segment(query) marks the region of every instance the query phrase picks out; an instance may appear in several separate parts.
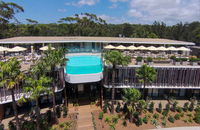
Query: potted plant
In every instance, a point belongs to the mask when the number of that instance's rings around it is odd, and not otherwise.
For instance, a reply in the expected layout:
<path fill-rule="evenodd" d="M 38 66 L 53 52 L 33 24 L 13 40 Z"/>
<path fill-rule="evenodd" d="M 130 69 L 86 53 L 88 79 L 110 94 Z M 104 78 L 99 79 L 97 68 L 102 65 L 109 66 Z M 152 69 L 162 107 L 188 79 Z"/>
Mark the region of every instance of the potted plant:
<path fill-rule="evenodd" d="M 193 57 L 191 57 L 189 58 L 190 64 L 194 66 L 194 65 L 198 65 L 199 58 Z"/>
<path fill-rule="evenodd" d="M 153 58 L 151 57 L 147 57 L 147 61 L 148 65 L 153 65 Z"/>
<path fill-rule="evenodd" d="M 187 63 L 188 59 L 186 58 L 181 58 L 181 64 L 183 65 L 187 65 L 188 61 Z"/>
<path fill-rule="evenodd" d="M 138 56 L 136 59 L 137 63 L 137 65 L 142 65 L 143 63 L 143 57 Z"/>
<path fill-rule="evenodd" d="M 180 65 L 180 63 L 181 59 L 179 58 L 175 58 L 174 61 L 175 61 L 174 64 L 176 65 Z"/>
<path fill-rule="evenodd" d="M 173 65 L 176 58 L 176 56 L 171 56 L 170 58 L 171 60 L 171 62 Z"/>

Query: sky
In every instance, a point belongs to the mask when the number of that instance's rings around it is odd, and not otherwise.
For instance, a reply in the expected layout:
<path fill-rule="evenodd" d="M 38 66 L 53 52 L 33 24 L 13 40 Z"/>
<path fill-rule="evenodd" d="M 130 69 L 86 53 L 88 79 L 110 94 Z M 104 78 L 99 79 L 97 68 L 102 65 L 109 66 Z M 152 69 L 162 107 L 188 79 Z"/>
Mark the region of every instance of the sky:
<path fill-rule="evenodd" d="M 200 0 L 2 0 L 5 2 L 13 2 L 18 4 L 24 8 L 25 12 L 16 15 L 16 16 L 20 22 L 25 23 L 27 18 L 39 21 L 41 23 L 55 23 L 61 18 L 72 16 L 75 14 L 85 13 L 86 12 L 95 14 L 100 17 L 107 21 L 107 23 L 112 23 L 117 24 L 122 23 L 147 24 L 151 24 L 155 21 L 165 22 L 168 25 L 172 25 L 181 22 L 186 23 L 184 22 L 200 21 Z"/>

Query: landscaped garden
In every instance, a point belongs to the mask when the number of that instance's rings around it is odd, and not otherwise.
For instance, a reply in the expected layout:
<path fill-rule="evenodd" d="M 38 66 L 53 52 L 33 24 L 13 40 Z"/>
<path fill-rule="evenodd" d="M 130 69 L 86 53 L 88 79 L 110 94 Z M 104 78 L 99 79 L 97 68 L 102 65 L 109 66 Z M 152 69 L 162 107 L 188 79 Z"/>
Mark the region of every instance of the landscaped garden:
<path fill-rule="evenodd" d="M 149 100 L 141 100 L 141 96 L 140 92 L 136 89 L 132 88 L 128 89 L 124 90 L 123 102 L 117 101 L 115 103 L 115 110 L 113 114 L 110 112 L 112 112 L 112 108 L 110 103 L 105 101 L 102 111 L 97 111 L 93 112 L 94 121 L 95 127 L 97 130 L 102 129 L 115 129 L 120 130 L 125 129 L 123 130 L 132 129 L 144 129 L 161 128 L 169 127 L 192 126 L 199 126 L 200 124 L 200 106 L 195 98 L 191 98 L 191 100 L 187 102 L 186 102 L 182 105 L 178 104 L 180 103 L 172 98 L 168 98 L 168 103 L 164 105 L 160 102 L 159 104 L 155 104 L 153 101 Z"/>

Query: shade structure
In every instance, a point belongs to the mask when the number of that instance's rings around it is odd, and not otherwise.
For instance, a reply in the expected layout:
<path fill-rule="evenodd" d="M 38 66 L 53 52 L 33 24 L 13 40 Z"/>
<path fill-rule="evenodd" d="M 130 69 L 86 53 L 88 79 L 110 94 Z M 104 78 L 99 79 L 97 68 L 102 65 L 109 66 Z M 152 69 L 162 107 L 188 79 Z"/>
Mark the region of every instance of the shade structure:
<path fill-rule="evenodd" d="M 126 47 L 122 45 L 118 46 L 114 49 L 125 50 L 126 48 Z"/>
<path fill-rule="evenodd" d="M 167 50 L 172 51 L 178 51 L 178 49 L 174 47 L 168 47 Z"/>
<path fill-rule="evenodd" d="M 136 50 L 138 49 L 134 46 L 132 45 L 128 47 L 125 49 L 132 50 Z"/>
<path fill-rule="evenodd" d="M 111 45 L 108 45 L 103 48 L 107 49 L 115 49 L 115 47 Z"/>
<path fill-rule="evenodd" d="M 147 48 L 143 46 L 139 46 L 138 48 L 137 46 L 137 50 L 147 50 Z"/>
<path fill-rule="evenodd" d="M 167 51 L 169 50 L 165 47 L 161 46 L 162 47 L 158 47 L 157 50 L 160 51 Z"/>
<path fill-rule="evenodd" d="M 189 51 L 191 50 L 185 47 L 180 47 L 178 48 L 177 49 L 177 50 L 182 51 Z"/>
<path fill-rule="evenodd" d="M 26 48 L 18 46 L 16 46 L 8 50 L 8 52 L 21 52 L 27 50 Z"/>
<path fill-rule="evenodd" d="M 40 48 L 40 50 L 45 51 L 49 49 L 49 46 L 44 46 Z M 50 49 L 54 50 L 55 48 L 54 47 L 50 47 Z"/>
<path fill-rule="evenodd" d="M 0 52 L 8 51 L 10 49 L 5 47 L 0 46 Z"/>
<path fill-rule="evenodd" d="M 157 48 L 153 46 L 149 46 L 151 47 L 147 47 L 147 50 L 153 51 L 157 51 Z"/>

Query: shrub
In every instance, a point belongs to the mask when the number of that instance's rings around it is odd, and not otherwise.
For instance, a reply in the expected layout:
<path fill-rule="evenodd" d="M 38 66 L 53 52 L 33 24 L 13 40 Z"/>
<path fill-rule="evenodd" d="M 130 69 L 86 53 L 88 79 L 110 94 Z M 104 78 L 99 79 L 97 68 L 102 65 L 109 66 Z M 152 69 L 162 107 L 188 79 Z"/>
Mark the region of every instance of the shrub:
<path fill-rule="evenodd" d="M 127 125 L 127 124 L 126 120 L 124 120 L 123 119 L 122 124 L 125 128 Z"/>
<path fill-rule="evenodd" d="M 52 120 L 52 117 L 51 110 L 48 110 L 46 114 L 47 118 L 48 125 L 49 124 L 50 124 Z"/>
<path fill-rule="evenodd" d="M 194 121 L 199 124 L 200 124 L 200 112 L 196 112 L 198 113 L 195 113 L 194 117 Z"/>
<path fill-rule="evenodd" d="M 172 106 L 171 110 L 174 112 L 176 111 L 178 103 L 179 102 L 175 101 Z"/>
<path fill-rule="evenodd" d="M 27 130 L 32 130 L 36 129 L 36 125 L 34 121 L 24 121 L 22 125 L 22 129 Z"/>
<path fill-rule="evenodd" d="M 169 112 L 170 111 L 164 110 L 162 113 L 163 116 L 167 116 Z"/>
<path fill-rule="evenodd" d="M 151 102 L 149 106 L 149 112 L 153 113 L 154 109 L 154 102 Z"/>
<path fill-rule="evenodd" d="M 135 123 L 137 126 L 141 126 L 143 122 L 142 123 L 142 118 L 139 117 L 136 121 Z"/>
<path fill-rule="evenodd" d="M 56 109 L 56 114 L 59 119 L 61 116 L 61 110 L 60 106 L 57 106 Z"/>
<path fill-rule="evenodd" d="M 103 112 L 106 113 L 107 113 L 108 107 L 108 103 L 105 103 L 103 107 Z"/>
<path fill-rule="evenodd" d="M 186 113 L 188 111 L 189 107 L 189 103 L 187 101 L 184 105 L 183 109 Z"/>
<path fill-rule="evenodd" d="M 146 116 L 143 118 L 143 121 L 146 125 L 148 122 L 148 118 Z"/>
<path fill-rule="evenodd" d="M 159 114 L 155 113 L 153 116 L 153 118 L 158 119 L 159 118 Z"/>
<path fill-rule="evenodd" d="M 162 103 L 160 102 L 158 106 L 158 108 L 157 110 L 160 114 L 162 111 Z"/>
<path fill-rule="evenodd" d="M 63 105 L 63 118 L 65 118 L 67 116 L 68 112 L 68 107 L 67 109 L 66 105 Z"/>
<path fill-rule="evenodd" d="M 177 112 L 182 113 L 183 111 L 182 107 L 178 106 L 176 110 Z"/>
<path fill-rule="evenodd" d="M 180 62 L 182 60 L 180 58 L 176 58 L 174 59 L 176 62 Z"/>
<path fill-rule="evenodd" d="M 189 59 L 185 58 L 180 58 L 182 62 L 183 61 L 187 61 Z"/>
<path fill-rule="evenodd" d="M 167 123 L 166 119 L 165 118 L 162 122 L 162 126 L 166 127 Z"/>
<path fill-rule="evenodd" d="M 123 113 L 126 113 L 128 111 L 127 104 L 125 102 L 123 109 Z M 105 112 L 104 111 L 104 113 L 105 113 Z"/>
<path fill-rule="evenodd" d="M 190 62 L 198 62 L 199 60 L 199 58 L 191 57 L 189 59 Z"/>
<path fill-rule="evenodd" d="M 156 119 L 152 119 L 151 122 L 152 125 L 157 126 L 158 125 L 158 121 Z"/>
<path fill-rule="evenodd" d="M 169 111 L 170 109 L 170 104 L 168 102 L 166 105 L 166 111 Z"/>
<path fill-rule="evenodd" d="M 177 120 L 180 120 L 181 115 L 179 114 L 177 114 L 173 117 Z"/>
<path fill-rule="evenodd" d="M 10 121 L 8 125 L 9 129 L 10 130 L 16 130 L 16 127 L 12 121 Z"/>
<path fill-rule="evenodd" d="M 102 113 L 101 111 L 99 114 L 99 119 L 102 120 L 104 115 L 103 111 Z"/>
<path fill-rule="evenodd" d="M 168 120 L 169 122 L 174 123 L 175 120 L 173 116 L 172 118 L 171 114 L 168 118 Z"/>
<path fill-rule="evenodd" d="M 121 109 L 121 107 L 119 101 L 116 108 L 116 112 L 119 113 Z"/>
<path fill-rule="evenodd" d="M 147 62 L 152 62 L 153 60 L 153 58 L 151 57 L 147 57 Z"/>
<path fill-rule="evenodd" d="M 134 118 L 138 119 L 139 117 L 139 115 L 140 113 L 136 111 L 136 112 L 133 113 Z"/>
<path fill-rule="evenodd" d="M 200 112 L 200 106 L 197 106 L 195 109 L 196 112 Z"/>
<path fill-rule="evenodd" d="M 184 113 L 180 113 L 180 116 L 183 117 L 184 117 Z"/>
<path fill-rule="evenodd" d="M 171 56 L 170 59 L 175 60 L 176 58 L 176 56 Z"/>
<path fill-rule="evenodd" d="M 189 111 L 193 111 L 194 109 L 194 103 L 192 101 L 189 106 Z"/>
<path fill-rule="evenodd" d="M 143 58 L 143 57 L 138 56 L 136 59 L 137 62 L 142 62 Z"/>

